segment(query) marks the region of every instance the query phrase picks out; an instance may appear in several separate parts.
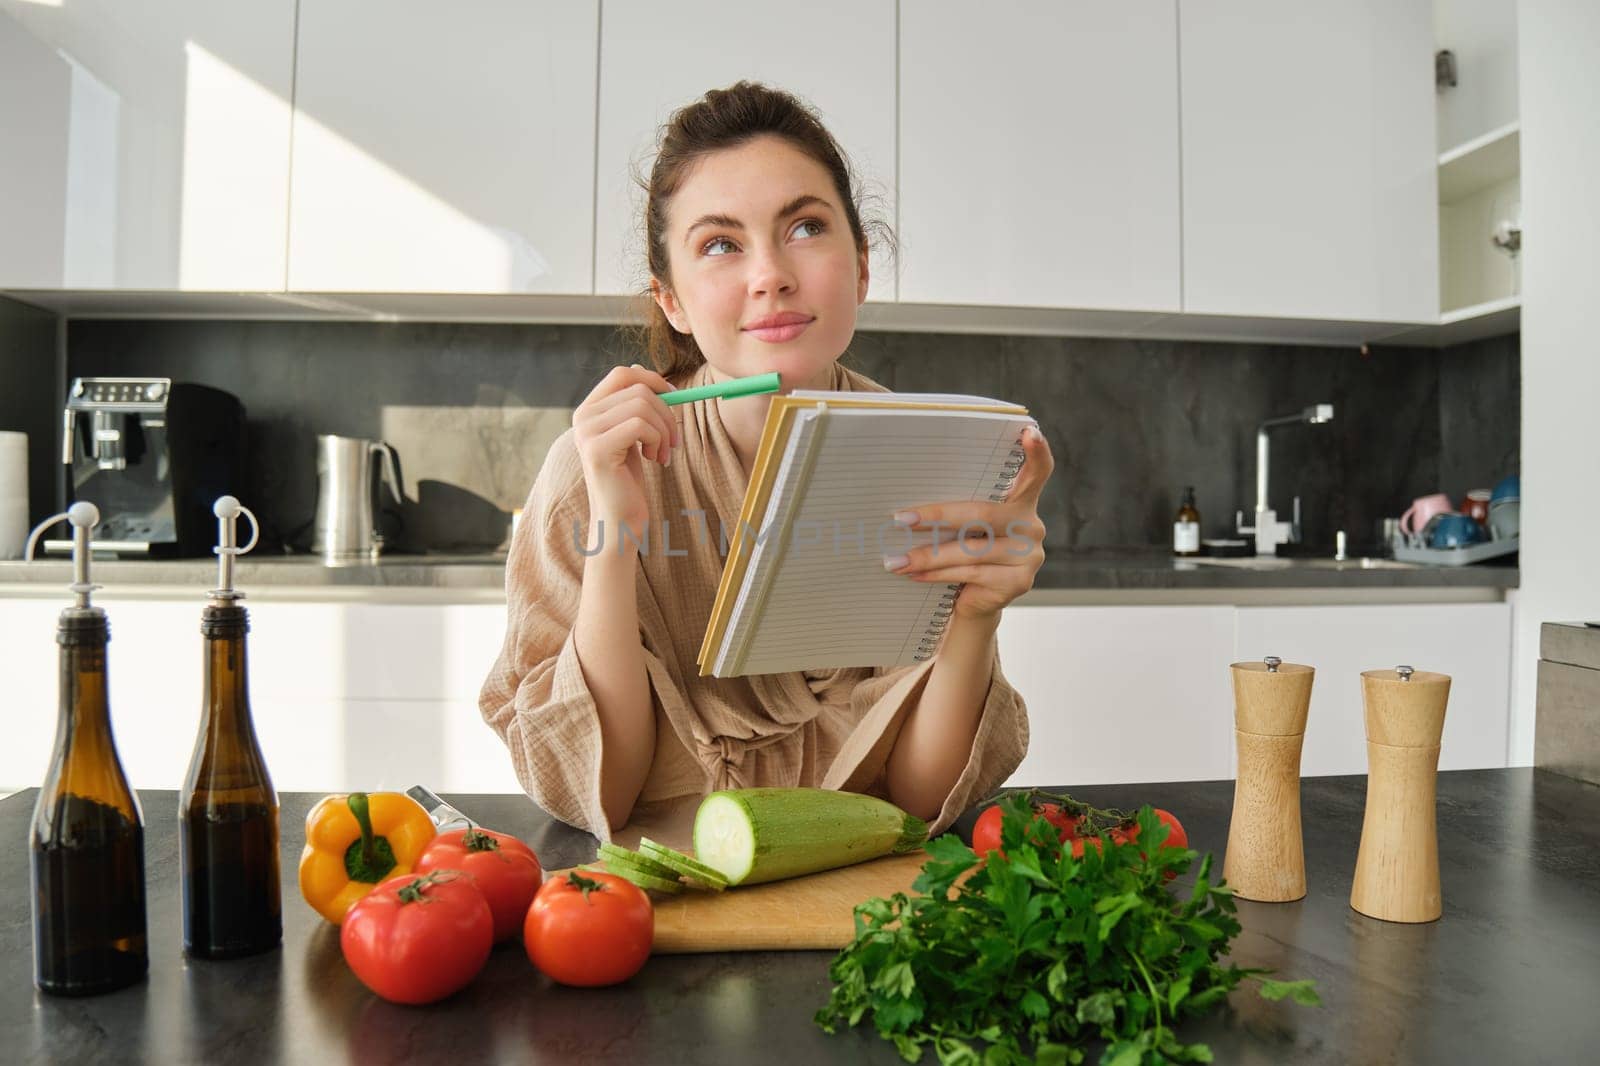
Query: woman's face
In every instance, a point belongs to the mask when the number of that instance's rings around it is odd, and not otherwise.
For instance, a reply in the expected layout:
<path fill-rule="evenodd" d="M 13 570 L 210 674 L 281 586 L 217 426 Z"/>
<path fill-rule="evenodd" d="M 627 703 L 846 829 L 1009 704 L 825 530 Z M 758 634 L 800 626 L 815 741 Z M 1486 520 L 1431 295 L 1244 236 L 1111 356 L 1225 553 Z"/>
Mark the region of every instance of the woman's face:
<path fill-rule="evenodd" d="M 778 370 L 784 388 L 825 387 L 832 366 L 853 336 L 857 307 L 865 299 L 869 281 L 866 254 L 857 248 L 832 181 L 823 166 L 779 137 L 761 136 L 741 146 L 705 155 L 692 166 L 668 205 L 666 235 L 671 282 L 653 282 L 654 295 L 675 330 L 692 334 L 717 377 L 740 377 Z"/>

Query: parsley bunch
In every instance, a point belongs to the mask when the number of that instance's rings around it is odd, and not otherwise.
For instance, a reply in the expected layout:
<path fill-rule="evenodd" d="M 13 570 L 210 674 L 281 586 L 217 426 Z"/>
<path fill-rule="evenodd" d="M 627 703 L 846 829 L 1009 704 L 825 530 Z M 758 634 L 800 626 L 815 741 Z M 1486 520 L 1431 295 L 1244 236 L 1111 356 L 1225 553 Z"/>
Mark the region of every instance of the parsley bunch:
<path fill-rule="evenodd" d="M 1025 794 L 1002 798 L 1002 851 L 983 862 L 952 833 L 933 840 L 912 893 L 867 901 L 855 908 L 856 938 L 830 964 L 831 996 L 815 1020 L 828 1033 L 855 1026 L 869 1014 L 880 1035 L 894 1042 L 907 1062 L 916 1062 L 929 1044 L 945 1066 L 1082 1063 L 1086 1042 L 1105 1040 L 1100 1066 L 1212 1061 L 1208 1046 L 1180 1041 L 1174 1023 L 1216 1007 L 1244 978 L 1257 979 L 1262 997 L 1319 1005 L 1313 981 L 1267 981 L 1265 970 L 1218 964 L 1240 929 L 1229 887 L 1211 880 L 1212 856 L 1202 858 L 1190 898 L 1180 901 L 1167 887 L 1166 873 L 1187 871 L 1197 852 L 1161 846 L 1169 831 L 1148 805 L 1138 812 L 1138 840 L 1122 843 L 1107 837 L 1075 859 L 1049 823 L 1035 816 Z"/>

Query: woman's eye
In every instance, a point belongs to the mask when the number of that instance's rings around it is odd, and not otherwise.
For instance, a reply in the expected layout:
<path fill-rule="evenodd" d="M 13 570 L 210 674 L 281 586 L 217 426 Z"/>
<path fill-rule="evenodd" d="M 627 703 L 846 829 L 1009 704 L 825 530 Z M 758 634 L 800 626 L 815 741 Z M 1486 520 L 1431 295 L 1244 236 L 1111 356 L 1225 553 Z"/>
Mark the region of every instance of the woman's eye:
<path fill-rule="evenodd" d="M 729 239 L 724 237 L 719 237 L 709 240 L 702 248 L 702 255 L 723 255 L 738 249 L 737 245 Z"/>
<path fill-rule="evenodd" d="M 799 236 L 816 236 L 821 234 L 825 227 L 821 221 L 813 219 L 806 219 L 796 224 L 794 233 Z M 813 232 L 803 234 L 802 230 L 808 228 Z"/>

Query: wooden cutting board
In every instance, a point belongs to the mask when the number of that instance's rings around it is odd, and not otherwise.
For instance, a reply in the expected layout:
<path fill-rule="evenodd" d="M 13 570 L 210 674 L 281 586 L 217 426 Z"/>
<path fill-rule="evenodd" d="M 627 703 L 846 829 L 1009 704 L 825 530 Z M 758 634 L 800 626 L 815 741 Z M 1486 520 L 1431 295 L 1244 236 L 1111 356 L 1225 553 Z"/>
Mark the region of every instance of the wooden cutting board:
<path fill-rule="evenodd" d="M 773 950 L 840 950 L 854 938 L 853 907 L 868 899 L 909 891 L 927 856 L 920 851 L 787 880 L 731 889 L 718 893 L 689 890 L 677 896 L 652 895 L 655 911 L 654 954 Z"/>
<path fill-rule="evenodd" d="M 654 952 L 658 954 L 770 950 L 840 950 L 854 939 L 853 907 L 868 899 L 909 891 L 927 857 L 923 852 L 894 856 L 803 877 L 727 890 L 721 893 L 687 891 L 677 896 L 656 898 Z"/>

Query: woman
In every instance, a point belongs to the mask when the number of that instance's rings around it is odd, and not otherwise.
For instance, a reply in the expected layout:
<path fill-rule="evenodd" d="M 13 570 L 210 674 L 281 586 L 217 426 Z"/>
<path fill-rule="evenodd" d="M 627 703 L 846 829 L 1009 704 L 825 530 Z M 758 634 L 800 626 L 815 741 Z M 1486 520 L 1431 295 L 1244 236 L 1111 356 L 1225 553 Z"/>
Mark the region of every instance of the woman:
<path fill-rule="evenodd" d="M 699 677 L 696 660 L 761 433 L 770 395 L 666 407 L 659 392 L 777 370 L 785 387 L 883 392 L 876 383 L 839 365 L 869 285 L 868 244 L 846 161 L 817 116 L 788 94 L 742 81 L 679 110 L 664 129 L 646 191 L 646 241 L 652 303 L 647 345 L 656 368 L 616 367 L 574 412 L 574 427 L 554 444 L 534 485 L 507 562 L 508 627 L 504 647 L 481 692 L 481 713 L 507 744 L 521 783 L 546 812 L 606 840 L 616 828 L 681 841 L 686 817 L 708 790 L 777 785 L 838 788 L 881 795 L 941 830 L 1010 775 L 1027 750 L 1024 702 L 1000 673 L 995 637 L 1001 609 L 1030 587 L 1044 556 L 1036 502 L 1053 465 L 1037 430 L 1024 433 L 1025 466 L 1007 503 L 931 503 L 897 519 L 925 528 L 979 519 L 1026 535 L 998 539 L 981 554 L 955 542 L 919 548 L 884 563 L 910 580 L 964 582 L 937 656 L 918 666 L 891 670 L 852 668 L 726 678 Z M 652 535 L 618 540 L 622 526 Z"/>

